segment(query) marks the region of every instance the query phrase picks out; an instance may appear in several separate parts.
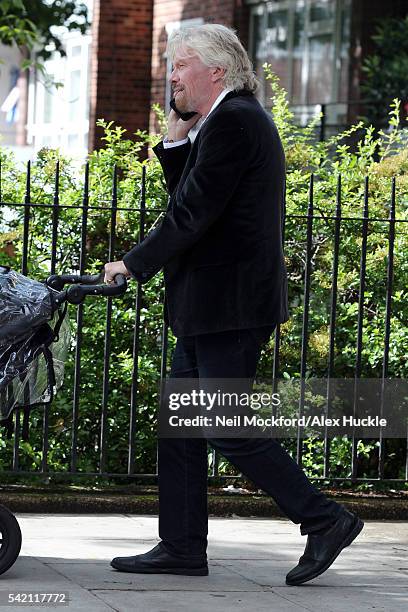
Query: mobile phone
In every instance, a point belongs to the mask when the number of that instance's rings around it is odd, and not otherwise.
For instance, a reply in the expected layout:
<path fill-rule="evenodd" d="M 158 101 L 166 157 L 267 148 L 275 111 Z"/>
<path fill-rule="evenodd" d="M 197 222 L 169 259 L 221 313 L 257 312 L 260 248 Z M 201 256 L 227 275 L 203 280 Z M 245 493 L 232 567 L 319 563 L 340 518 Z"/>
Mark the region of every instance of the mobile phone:
<path fill-rule="evenodd" d="M 186 112 L 184 113 L 178 110 L 176 106 L 175 100 L 173 97 L 170 101 L 170 106 L 184 122 L 189 120 L 197 114 L 196 112 Z"/>

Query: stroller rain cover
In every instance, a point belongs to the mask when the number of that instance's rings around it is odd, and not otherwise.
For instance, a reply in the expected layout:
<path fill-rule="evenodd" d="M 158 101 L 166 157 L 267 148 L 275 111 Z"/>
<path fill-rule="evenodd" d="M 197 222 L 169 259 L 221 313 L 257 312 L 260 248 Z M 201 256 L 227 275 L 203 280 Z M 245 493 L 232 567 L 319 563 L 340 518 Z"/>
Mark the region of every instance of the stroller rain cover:
<path fill-rule="evenodd" d="M 24 408 L 26 417 L 30 408 L 36 405 L 52 402 L 55 391 L 61 386 L 64 376 L 64 366 L 69 346 L 70 334 L 66 305 L 62 306 L 57 303 L 54 298 L 58 293 L 45 284 L 28 278 L 5 267 L 0 267 L 0 420 L 8 420 L 9 429 L 13 409 L 20 407 Z M 23 432 L 29 427 L 25 417 Z"/>

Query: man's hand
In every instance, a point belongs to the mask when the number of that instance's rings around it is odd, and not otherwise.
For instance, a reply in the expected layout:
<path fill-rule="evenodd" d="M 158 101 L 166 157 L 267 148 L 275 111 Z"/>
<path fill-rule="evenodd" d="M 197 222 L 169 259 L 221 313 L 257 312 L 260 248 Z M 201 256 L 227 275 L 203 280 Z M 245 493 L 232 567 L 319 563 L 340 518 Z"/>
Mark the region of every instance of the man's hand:
<path fill-rule="evenodd" d="M 115 275 L 121 274 L 130 279 L 131 275 L 122 260 L 119 261 L 111 262 L 105 264 L 104 268 L 105 274 L 104 278 L 104 282 L 109 284 L 114 282 Z"/>
<path fill-rule="evenodd" d="M 187 121 L 180 119 L 176 112 L 171 108 L 168 118 L 168 139 L 176 142 L 180 140 L 184 140 L 187 137 L 190 130 L 199 120 L 202 116 L 198 113 L 189 120 Z"/>

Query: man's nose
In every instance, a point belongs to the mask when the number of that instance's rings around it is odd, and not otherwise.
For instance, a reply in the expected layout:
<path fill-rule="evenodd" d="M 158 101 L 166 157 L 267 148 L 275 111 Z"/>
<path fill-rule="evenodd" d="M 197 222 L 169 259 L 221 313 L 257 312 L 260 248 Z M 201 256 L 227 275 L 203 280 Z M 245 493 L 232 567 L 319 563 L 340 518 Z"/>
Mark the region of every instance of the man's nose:
<path fill-rule="evenodd" d="M 170 75 L 169 80 L 170 83 L 177 82 L 178 80 L 178 76 L 176 67 L 175 69 L 174 67 Z"/>

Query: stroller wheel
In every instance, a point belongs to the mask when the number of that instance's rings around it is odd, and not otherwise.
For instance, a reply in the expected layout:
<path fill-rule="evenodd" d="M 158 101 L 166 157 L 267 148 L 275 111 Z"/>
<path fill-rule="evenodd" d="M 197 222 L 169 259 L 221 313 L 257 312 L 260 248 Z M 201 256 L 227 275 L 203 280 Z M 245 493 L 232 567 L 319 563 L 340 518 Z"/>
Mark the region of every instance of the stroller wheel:
<path fill-rule="evenodd" d="M 0 505 L 0 574 L 6 572 L 15 562 L 20 552 L 22 539 L 19 525 L 14 515 L 4 506 Z"/>

